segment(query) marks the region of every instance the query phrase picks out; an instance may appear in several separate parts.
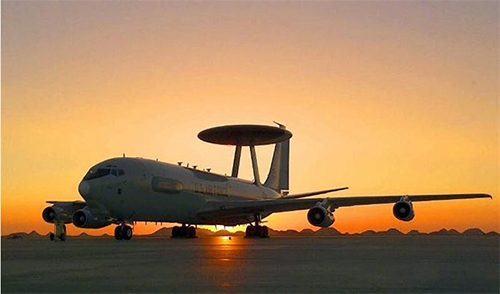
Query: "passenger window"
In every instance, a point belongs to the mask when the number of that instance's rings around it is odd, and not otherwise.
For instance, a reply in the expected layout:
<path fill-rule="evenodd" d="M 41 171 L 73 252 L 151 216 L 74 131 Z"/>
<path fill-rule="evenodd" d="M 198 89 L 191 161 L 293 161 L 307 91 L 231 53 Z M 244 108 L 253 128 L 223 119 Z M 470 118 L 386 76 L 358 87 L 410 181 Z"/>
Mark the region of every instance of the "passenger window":
<path fill-rule="evenodd" d="M 124 175 L 125 173 L 123 169 L 119 169 L 118 172 L 118 176 Z"/>

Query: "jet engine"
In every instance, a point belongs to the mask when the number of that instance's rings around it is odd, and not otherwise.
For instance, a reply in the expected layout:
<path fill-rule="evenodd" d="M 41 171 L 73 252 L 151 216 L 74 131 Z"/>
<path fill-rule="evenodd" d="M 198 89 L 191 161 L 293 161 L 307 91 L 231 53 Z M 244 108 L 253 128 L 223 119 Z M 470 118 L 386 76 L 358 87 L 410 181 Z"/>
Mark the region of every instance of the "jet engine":
<path fill-rule="evenodd" d="M 70 203 L 69 205 L 61 203 L 62 204 L 55 204 L 52 206 L 46 207 L 42 212 L 42 216 L 43 220 L 49 223 L 61 222 L 66 223 L 71 223 L 72 221 L 72 216 L 71 218 L 73 211 L 72 206 Z"/>
<path fill-rule="evenodd" d="M 406 197 L 404 197 L 393 205 L 393 213 L 395 217 L 399 220 L 404 221 L 411 221 L 414 217 L 415 216 L 412 204 L 410 200 Z"/>
<path fill-rule="evenodd" d="M 77 211 L 73 214 L 72 219 L 74 225 L 80 228 L 101 228 L 110 225 L 111 221 L 107 218 L 103 216 L 98 215 L 94 215 L 87 207 L 84 208 Z"/>
<path fill-rule="evenodd" d="M 328 227 L 332 225 L 334 223 L 335 219 L 333 213 L 327 209 L 320 205 L 317 205 L 313 207 L 308 211 L 307 216 L 309 223 L 315 226 L 320 227 Z"/>

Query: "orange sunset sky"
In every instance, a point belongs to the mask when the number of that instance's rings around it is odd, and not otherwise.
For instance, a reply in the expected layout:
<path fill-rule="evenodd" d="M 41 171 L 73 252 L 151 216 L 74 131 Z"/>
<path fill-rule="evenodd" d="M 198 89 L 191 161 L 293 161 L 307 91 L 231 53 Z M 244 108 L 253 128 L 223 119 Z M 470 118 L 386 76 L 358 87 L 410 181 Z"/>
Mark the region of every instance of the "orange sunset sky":
<path fill-rule="evenodd" d="M 284 123 L 292 133 L 290 168 L 290 191 L 296 193 L 346 186 L 351 188 L 329 196 L 484 192 L 493 195 L 493 199 L 414 203 L 416 218 L 407 224 L 394 219 L 391 205 L 342 208 L 336 211 L 335 229 L 349 233 L 396 228 L 405 232 L 414 229 L 428 233 L 442 228 L 464 230 L 473 226 L 488 231 L 499 231 L 499 1 L 486 1 L 260 2 L 222 2 L 2 1 L 1 11 L 2 121 L 2 187 L 1 194 L 2 234 L 35 230 L 45 234 L 53 228 L 40 217 L 47 200 L 82 200 L 77 191 L 78 183 L 91 166 L 105 159 L 123 155 L 195 164 L 221 174 L 230 173 L 234 148 L 203 143 L 195 137 L 200 130 L 218 125 L 255 123 L 271 125 L 273 120 Z M 278 230 L 312 228 L 307 222 L 306 211 L 273 214 L 265 225 Z M 262 179 L 267 173 L 272 147 L 257 148 Z M 245 149 L 240 177 L 252 179 L 250 160 Z M 136 233 L 149 233 L 161 228 L 150 223 L 136 225 Z M 90 234 L 112 233 L 113 226 L 103 230 L 84 230 Z M 83 232 L 70 225 L 68 234 Z"/>

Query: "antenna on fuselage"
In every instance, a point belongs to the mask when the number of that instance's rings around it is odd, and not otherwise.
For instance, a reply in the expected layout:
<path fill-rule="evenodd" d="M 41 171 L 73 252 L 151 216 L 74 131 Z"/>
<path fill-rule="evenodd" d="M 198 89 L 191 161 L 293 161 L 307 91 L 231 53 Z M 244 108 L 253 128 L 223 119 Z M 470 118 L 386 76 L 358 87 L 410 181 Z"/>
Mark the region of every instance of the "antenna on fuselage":
<path fill-rule="evenodd" d="M 182 163 L 184 162 L 180 161 L 176 163 L 179 165 L 177 166 L 182 166 Z"/>
<path fill-rule="evenodd" d="M 286 129 L 286 126 L 276 121 L 273 121 L 274 123 L 278 125 L 278 127 L 282 129 Z"/>

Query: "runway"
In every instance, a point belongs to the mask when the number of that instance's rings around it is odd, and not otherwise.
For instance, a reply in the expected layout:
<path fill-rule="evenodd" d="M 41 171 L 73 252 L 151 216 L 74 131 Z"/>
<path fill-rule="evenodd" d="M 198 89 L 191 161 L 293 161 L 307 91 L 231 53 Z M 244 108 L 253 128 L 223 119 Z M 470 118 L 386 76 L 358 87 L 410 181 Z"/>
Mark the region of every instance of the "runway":
<path fill-rule="evenodd" d="M 91 293 L 132 292 L 148 293 L 155 292 L 205 292 L 314 293 L 364 292 L 417 293 L 475 293 L 480 292 L 499 293 L 499 236 L 408 236 L 386 237 L 340 236 L 336 237 L 249 239 L 238 237 L 201 237 L 197 239 L 135 238 L 130 241 L 116 241 L 112 238 L 71 238 L 66 242 L 53 242 L 43 239 L 22 239 L 14 240 L 2 238 L 2 292 L 65 292 Z"/>

